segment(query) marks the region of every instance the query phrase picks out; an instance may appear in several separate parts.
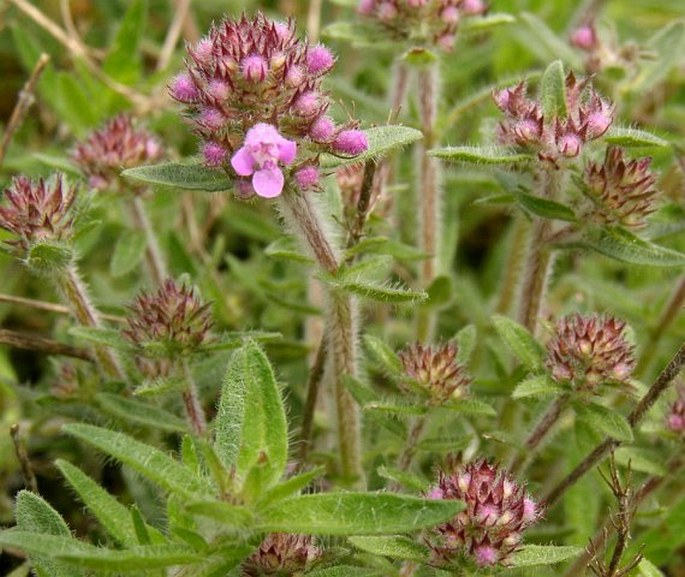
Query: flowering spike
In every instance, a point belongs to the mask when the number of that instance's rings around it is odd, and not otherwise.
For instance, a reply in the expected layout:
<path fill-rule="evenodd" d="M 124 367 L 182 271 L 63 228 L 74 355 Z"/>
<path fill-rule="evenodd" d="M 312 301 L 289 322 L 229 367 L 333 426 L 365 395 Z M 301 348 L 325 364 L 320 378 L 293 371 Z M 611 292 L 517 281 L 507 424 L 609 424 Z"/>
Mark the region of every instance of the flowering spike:
<path fill-rule="evenodd" d="M 627 341 L 624 334 L 626 323 L 609 315 L 586 315 L 574 314 L 562 318 L 557 324 L 554 336 L 547 345 L 547 365 L 556 381 L 563 382 L 570 382 L 576 389 L 592 391 L 601 383 L 614 382 L 627 382 L 631 375 L 635 365 L 633 348 Z"/>
<path fill-rule="evenodd" d="M 257 550 L 241 565 L 241 577 L 259 577 L 304 574 L 305 570 L 322 554 L 316 545 L 312 536 L 296 534 L 272 533 L 266 537 Z"/>
<path fill-rule="evenodd" d="M 23 176 L 14 177 L 5 192 L 5 202 L 0 208 L 0 227 L 16 235 L 17 239 L 5 241 L 9 245 L 26 250 L 34 243 L 43 240 L 55 241 L 64 239 L 71 234 L 74 217 L 73 207 L 77 190 L 75 186 L 67 186 L 62 175 L 58 174 L 54 178 L 33 180 Z"/>
<path fill-rule="evenodd" d="M 137 127 L 132 116 L 121 114 L 109 120 L 99 129 L 94 131 L 82 141 L 76 144 L 75 148 L 71 151 L 71 158 L 81 169 L 88 178 L 90 186 L 97 189 L 104 189 L 115 185 L 122 169 L 134 167 L 143 164 L 153 163 L 161 158 L 163 154 L 163 148 L 161 142 L 146 129 Z"/>
<path fill-rule="evenodd" d="M 511 554 L 519 547 L 525 530 L 539 519 L 541 513 L 533 498 L 504 471 L 484 460 L 463 466 L 451 474 L 440 473 L 437 485 L 429 491 L 430 498 L 462 500 L 467 508 L 451 520 L 436 528 L 438 538 L 431 543 L 436 562 L 451 561 L 455 556 L 464 555 L 472 558 L 478 566 L 483 567 L 507 563 Z"/>

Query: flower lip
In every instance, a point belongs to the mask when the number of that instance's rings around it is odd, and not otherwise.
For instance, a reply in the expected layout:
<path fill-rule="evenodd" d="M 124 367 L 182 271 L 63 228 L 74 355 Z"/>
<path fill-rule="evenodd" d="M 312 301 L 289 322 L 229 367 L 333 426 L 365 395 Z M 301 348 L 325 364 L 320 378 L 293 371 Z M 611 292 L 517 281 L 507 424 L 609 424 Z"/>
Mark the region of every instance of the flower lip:
<path fill-rule="evenodd" d="M 257 195 L 266 198 L 274 198 L 281 194 L 284 184 L 284 175 L 278 164 L 288 165 L 294 160 L 297 153 L 297 144 L 283 137 L 274 126 L 264 123 L 258 123 L 247 132 L 243 146 L 231 157 L 231 165 L 239 176 L 252 176 L 252 184 Z"/>

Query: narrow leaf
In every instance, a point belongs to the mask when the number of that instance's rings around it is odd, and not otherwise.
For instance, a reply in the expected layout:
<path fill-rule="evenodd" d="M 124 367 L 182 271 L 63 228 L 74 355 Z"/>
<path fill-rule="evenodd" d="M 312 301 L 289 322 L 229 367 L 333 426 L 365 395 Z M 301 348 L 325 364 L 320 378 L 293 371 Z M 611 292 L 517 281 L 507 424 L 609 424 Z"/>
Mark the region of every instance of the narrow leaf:
<path fill-rule="evenodd" d="M 458 362 L 465 365 L 468 365 L 476 345 L 477 331 L 475 325 L 469 324 L 461 329 L 451 340 L 455 343 L 458 349 L 457 356 Z"/>
<path fill-rule="evenodd" d="M 250 340 L 240 349 L 234 353 L 227 369 L 215 424 L 216 434 L 215 441 L 218 454 L 227 468 L 236 467 L 237 474 L 243 478 L 263 457 L 268 457 L 269 471 L 268 479 L 269 485 L 279 479 L 283 472 L 287 461 L 287 424 L 281 394 L 269 361 L 262 349 L 255 341 Z"/>
<path fill-rule="evenodd" d="M 557 563 L 578 556 L 583 552 L 583 548 L 572 546 L 532 545 L 524 545 L 522 548 L 512 554 L 509 564 L 513 567 L 528 567 L 540 565 L 547 565 Z"/>
<path fill-rule="evenodd" d="M 423 138 L 422 132 L 413 128 L 402 126 L 381 126 L 364 130 L 368 140 L 368 149 L 361 154 L 350 158 L 345 158 L 329 155 L 322 155 L 322 166 L 325 168 L 332 168 L 340 166 L 365 162 L 371 159 L 378 159 L 396 149 L 406 146 Z"/>
<path fill-rule="evenodd" d="M 250 526 L 253 521 L 253 516 L 249 510 L 244 507 L 220 501 L 204 501 L 191 503 L 185 508 L 189 512 L 218 521 L 227 527 L 238 529 L 244 529 Z"/>
<path fill-rule="evenodd" d="M 629 148 L 634 147 L 667 147 L 671 144 L 666 140 L 652 133 L 637 129 L 614 126 L 612 126 L 603 138 L 607 142 L 611 144 Z"/>
<path fill-rule="evenodd" d="M 406 560 L 422 563 L 427 561 L 430 556 L 430 549 L 427 547 L 405 536 L 357 536 L 347 539 L 358 548 L 366 552 L 376 555 L 389 557 L 393 559 Z"/>
<path fill-rule="evenodd" d="M 521 206 L 527 211 L 543 218 L 573 222 L 577 220 L 575 213 L 571 208 L 559 202 L 524 193 L 515 193 L 514 197 Z"/>
<path fill-rule="evenodd" d="M 531 371 L 536 371 L 541 369 L 544 364 L 545 353 L 543 348 L 535 339 L 525 327 L 507 317 L 496 315 L 493 318 L 493 323 L 498 333 L 505 343 L 527 369 Z"/>
<path fill-rule="evenodd" d="M 67 433 L 97 448 L 127 465 L 171 493 L 175 492 L 187 496 L 207 492 L 207 487 L 188 469 L 168 455 L 149 445 L 144 444 L 127 435 L 86 424 L 65 424 L 62 429 Z"/>
<path fill-rule="evenodd" d="M 567 113 L 566 104 L 566 100 L 565 73 L 563 64 L 561 60 L 557 60 L 548 66 L 543 75 L 541 83 L 541 95 L 543 111 L 545 118 L 566 117 Z"/>
<path fill-rule="evenodd" d="M 176 162 L 153 165 L 142 166 L 124 170 L 122 176 L 151 185 L 158 185 L 197 191 L 215 192 L 232 190 L 232 181 L 224 171 L 203 166 L 196 161 L 183 163 Z"/>
<path fill-rule="evenodd" d="M 507 165 L 530 162 L 534 157 L 531 155 L 514 152 L 502 147 L 488 146 L 456 146 L 433 149 L 427 152 L 429 155 L 453 162 L 458 162 L 474 164 L 497 165 Z"/>
<path fill-rule="evenodd" d="M 464 19 L 463 23 L 460 24 L 460 34 L 479 33 L 489 31 L 494 28 L 514 23 L 516 22 L 516 18 L 512 15 L 505 13 L 491 13 L 480 17 Z"/>
<path fill-rule="evenodd" d="M 563 388 L 556 382 L 546 375 L 536 375 L 528 378 L 519 384 L 514 390 L 512 394 L 512 398 L 517 399 L 552 395 L 556 395 L 563 392 Z"/>
<path fill-rule="evenodd" d="M 187 432 L 187 426 L 184 420 L 165 410 L 154 406 L 148 402 L 144 402 L 134 399 L 130 399 L 109 393 L 99 393 L 94 396 L 97 404 L 104 412 L 128 422 L 143 425 L 153 429 L 174 432 Z"/>
<path fill-rule="evenodd" d="M 146 246 L 146 239 L 143 232 L 134 230 L 125 230 L 119 237 L 115 246 L 110 263 L 110 274 L 115 278 L 123 276 L 133 271 L 138 265 L 144 257 Z"/>
<path fill-rule="evenodd" d="M 632 430 L 626 418 L 614 410 L 595 403 L 587 404 L 576 403 L 575 408 L 577 417 L 587 424 L 591 428 L 602 435 L 606 435 L 617 440 L 629 442 L 633 440 L 633 435 Z"/>
<path fill-rule="evenodd" d="M 448 500 L 426 500 L 413 497 L 383 493 L 321 493 L 301 496 L 281 502 L 262 512 L 256 528 L 263 531 L 280 531 L 335 535 L 373 535 L 402 532 L 412 532 L 422 528 L 432 526 L 451 518 L 464 508 L 460 501 Z"/>
<path fill-rule="evenodd" d="M 62 474 L 78 495 L 80 499 L 118 543 L 125 546 L 136 546 L 138 542 L 129 510 L 91 478 L 73 465 L 60 459 L 55 462 Z"/>
<path fill-rule="evenodd" d="M 517 28 L 522 45 L 533 53 L 543 62 L 549 62 L 550 58 L 555 57 L 560 59 L 572 69 L 582 69 L 583 64 L 580 58 L 565 39 L 560 38 L 542 19 L 529 12 L 524 12 L 518 15 L 518 19 L 522 22 L 523 26 Z"/>
<path fill-rule="evenodd" d="M 468 398 L 446 403 L 440 406 L 442 408 L 447 410 L 459 412 L 471 415 L 479 415 L 493 417 L 497 416 L 496 410 L 489 404 L 476 399 Z"/>
<path fill-rule="evenodd" d="M 109 53 L 103 63 L 103 70 L 111 77 L 126 84 L 134 84 L 138 79 L 142 70 L 141 53 L 138 47 L 143 36 L 147 14 L 147 0 L 133 0 L 129 5 L 128 9 L 122 20 L 110 49 Z"/>
<path fill-rule="evenodd" d="M 352 280 L 343 279 L 333 281 L 333 284 L 340 289 L 362 297 L 381 302 L 390 304 L 413 303 L 420 303 L 428 300 L 428 294 L 423 291 L 419 291 L 394 285 L 387 283 L 383 284 L 358 280 L 356 281 Z"/>
<path fill-rule="evenodd" d="M 402 365 L 399 356 L 382 340 L 376 337 L 366 334 L 363 338 L 365 348 L 375 364 L 385 371 L 392 375 L 402 374 Z"/>
<path fill-rule="evenodd" d="M 305 488 L 311 484 L 313 480 L 323 475 L 325 471 L 323 467 L 318 467 L 309 471 L 294 476 L 280 483 L 271 489 L 259 499 L 258 506 L 265 506 L 272 503 L 289 497 Z"/>

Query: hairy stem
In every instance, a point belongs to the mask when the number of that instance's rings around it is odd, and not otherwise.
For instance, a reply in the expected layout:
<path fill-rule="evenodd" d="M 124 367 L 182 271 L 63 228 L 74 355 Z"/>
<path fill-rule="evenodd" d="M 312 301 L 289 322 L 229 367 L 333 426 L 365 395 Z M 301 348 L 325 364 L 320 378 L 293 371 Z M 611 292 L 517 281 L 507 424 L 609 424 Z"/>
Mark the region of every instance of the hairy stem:
<path fill-rule="evenodd" d="M 333 374 L 336 405 L 337 430 L 341 464 L 341 477 L 348 483 L 361 482 L 362 478 L 360 443 L 360 418 L 357 405 L 345 385 L 344 379 L 346 375 L 355 376 L 357 371 L 356 350 L 356 318 L 355 301 L 350 295 L 329 289 L 329 306 L 325 331 Z M 321 269 L 330 274 L 335 274 L 339 267 L 339 257 L 327 235 L 320 216 L 317 212 L 310 197 L 293 191 L 286 191 L 281 197 L 281 206 L 285 220 L 304 240 L 307 247 L 314 256 Z"/>
<path fill-rule="evenodd" d="M 204 436 L 207 432 L 205 412 L 200 401 L 195 382 L 187 360 L 184 358 L 181 362 L 181 366 L 185 385 L 182 391 L 182 397 L 185 409 L 187 419 L 194 433 L 199 436 Z"/>
<path fill-rule="evenodd" d="M 397 462 L 397 467 L 401 470 L 408 470 L 410 467 L 418 448 L 418 444 L 425 428 L 427 420 L 425 416 L 421 416 L 414 421 L 407 438 L 405 447 Z"/>
<path fill-rule="evenodd" d="M 314 418 L 320 386 L 325 372 L 325 363 L 328 352 L 326 335 L 324 335 L 318 347 L 313 364 L 310 370 L 308 379 L 306 396 L 302 419 L 301 430 L 300 464 L 303 465 L 307 460 L 312 441 Z"/>
<path fill-rule="evenodd" d="M 139 195 L 134 195 L 129 205 L 132 219 L 136 228 L 145 234 L 146 242 L 146 259 L 148 264 L 150 275 L 157 286 L 161 286 L 168 276 L 167 266 L 164 258 L 162 255 L 157 237 L 148 217 L 143 201 Z"/>
<path fill-rule="evenodd" d="M 680 372 L 685 362 L 685 342 L 679 349 L 651 386 L 648 391 L 633 410 L 628 417 L 629 426 L 634 430 L 657 400 L 667 389 Z M 608 438 L 599 445 L 572 471 L 559 483 L 555 486 L 543 500 L 541 506 L 543 508 L 548 508 L 555 504 L 567 490 L 571 487 L 586 473 L 609 454 L 613 450 L 621 445 L 620 441 Z"/>
<path fill-rule="evenodd" d="M 440 213 L 441 205 L 439 180 L 440 166 L 436 158 L 428 156 L 427 152 L 434 147 L 436 140 L 436 123 L 439 92 L 439 69 L 436 63 L 420 69 L 418 73 L 418 106 L 423 139 L 419 148 L 420 159 L 419 176 L 419 193 L 421 217 L 421 230 L 420 247 L 427 256 L 423 262 L 420 273 L 420 286 L 426 289 L 436 277 L 438 256 L 440 252 L 438 244 L 440 238 Z M 419 340 L 427 340 L 434 331 L 436 321 L 435 314 L 428 309 L 420 309 L 418 319 L 417 335 Z"/>
<path fill-rule="evenodd" d="M 520 317 L 521 323 L 530 331 L 535 334 L 537 330 L 540 313 L 543 308 L 546 295 L 548 282 L 554 262 L 554 254 L 548 244 L 548 238 L 552 230 L 551 220 L 538 217 L 534 217 L 525 269 L 522 283 Z M 552 166 L 544 166 L 539 175 L 539 197 L 554 200 L 558 195 L 561 184 L 561 178 L 560 171 Z"/>
<path fill-rule="evenodd" d="M 59 290 L 70 307 L 72 314 L 82 326 L 98 328 L 101 324 L 99 313 L 91 302 L 86 288 L 78 273 L 76 266 L 72 264 L 57 274 L 56 282 Z M 119 360 L 114 352 L 102 346 L 94 346 L 96 360 L 105 375 L 122 380 L 126 380 L 124 372 L 120 365 Z"/>
<path fill-rule="evenodd" d="M 20 425 L 16 423 L 10 427 L 10 433 L 14 446 L 16 456 L 20 464 L 24 481 L 25 487 L 32 492 L 37 493 L 38 489 L 36 477 L 27 451 L 25 441 L 20 431 Z"/>
<path fill-rule="evenodd" d="M 496 313 L 504 315 L 510 313 L 516 301 L 519 287 L 517 283 L 519 272 L 523 266 L 524 256 L 526 252 L 526 243 L 530 228 L 528 220 L 522 215 L 518 214 L 515 218 L 509 241 L 510 245 L 510 250 L 505 263 L 505 268 L 503 276 L 501 280 L 501 290 L 496 308 Z"/>
<path fill-rule="evenodd" d="M 569 400 L 569 395 L 565 394 L 558 397 L 553 401 L 525 442 L 525 453 L 519 453 L 510 470 L 511 474 L 516 474 L 521 471 L 526 463 L 530 462 L 536 451 L 553 426 L 558 420 Z"/>

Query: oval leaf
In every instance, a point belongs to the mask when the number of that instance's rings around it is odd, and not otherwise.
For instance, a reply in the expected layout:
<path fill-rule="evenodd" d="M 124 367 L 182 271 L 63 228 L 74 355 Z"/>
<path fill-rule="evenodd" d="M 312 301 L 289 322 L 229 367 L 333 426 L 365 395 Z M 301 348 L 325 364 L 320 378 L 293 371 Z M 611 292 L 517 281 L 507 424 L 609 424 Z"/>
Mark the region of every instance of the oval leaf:
<path fill-rule="evenodd" d="M 539 565 L 545 565 L 557 563 L 580 555 L 583 551 L 582 547 L 568 546 L 538 545 L 526 545 L 512 554 L 509 563 L 510 567 L 529 567 Z"/>
<path fill-rule="evenodd" d="M 148 184 L 200 191 L 214 192 L 230 190 L 232 186 L 232 181 L 226 173 L 219 169 L 208 168 L 197 162 L 187 163 L 172 162 L 162 164 L 142 166 L 124 170 L 122 176 Z"/>
<path fill-rule="evenodd" d="M 566 104 L 566 100 L 565 71 L 561 60 L 556 60 L 548 66 L 543 75 L 541 83 L 541 95 L 543 111 L 545 118 L 566 117 L 567 113 Z"/>
<path fill-rule="evenodd" d="M 645 131 L 632 128 L 618 127 L 611 127 L 604 137 L 605 141 L 611 144 L 626 147 L 666 147 L 670 145 L 668 141 L 656 135 Z"/>
<path fill-rule="evenodd" d="M 427 154 L 449 161 L 475 164 L 502 165 L 522 163 L 528 162 L 534 158 L 532 155 L 517 153 L 501 147 L 489 146 L 458 146 L 454 147 L 447 147 L 429 150 Z"/>
<path fill-rule="evenodd" d="M 405 536 L 356 536 L 347 539 L 356 547 L 366 552 L 376 555 L 389 557 L 395 559 L 414 561 L 421 563 L 426 562 L 430 556 L 430 550 L 425 546 Z"/>
<path fill-rule="evenodd" d="M 563 388 L 551 378 L 546 375 L 537 375 L 529 378 L 520 383 L 515 389 L 512 394 L 512 398 L 517 399 L 552 395 L 556 395 L 563 392 Z"/>
<path fill-rule="evenodd" d="M 392 533 L 411 532 L 446 521 L 463 509 L 463 502 L 452 500 L 426 500 L 414 497 L 384 493 L 349 493 L 311 494 L 289 499 L 263 511 L 255 529 L 262 531 L 278 531 L 333 535 L 374 535 Z"/>
<path fill-rule="evenodd" d="M 629 442 L 633 440 L 633 435 L 632 430 L 626 418 L 622 415 L 611 409 L 595 403 L 589 404 L 580 404 L 575 404 L 575 410 L 577 417 L 591 428 L 602 435 L 606 435 L 619 441 Z"/>
<path fill-rule="evenodd" d="M 510 349 L 517 357 L 525 367 L 532 371 L 540 370 L 544 366 L 545 353 L 544 349 L 535 339 L 526 328 L 509 318 L 496 314 L 493 318 L 493 323 L 499 335 Z"/>

